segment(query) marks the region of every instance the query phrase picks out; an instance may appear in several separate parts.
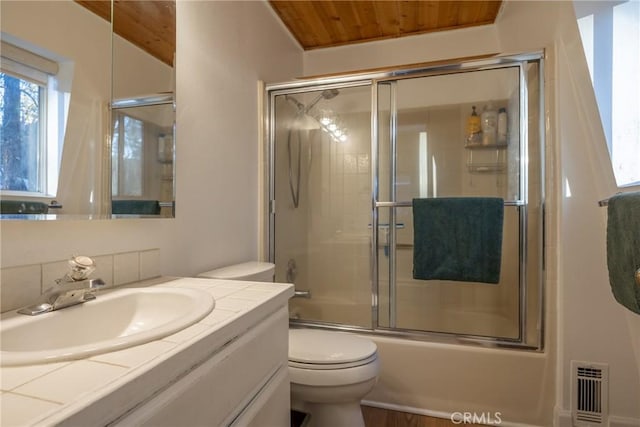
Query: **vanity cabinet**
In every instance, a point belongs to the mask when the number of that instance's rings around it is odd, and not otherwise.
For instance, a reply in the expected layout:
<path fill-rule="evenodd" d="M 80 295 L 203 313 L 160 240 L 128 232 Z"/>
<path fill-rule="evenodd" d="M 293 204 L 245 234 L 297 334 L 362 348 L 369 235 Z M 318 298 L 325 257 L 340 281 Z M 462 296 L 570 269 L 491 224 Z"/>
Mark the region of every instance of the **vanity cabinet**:
<path fill-rule="evenodd" d="M 149 400 L 118 420 L 112 425 L 123 426 L 152 426 L 156 427 L 193 426 L 207 425 L 212 426 L 284 426 L 289 424 L 289 382 L 286 362 L 288 345 L 288 311 L 281 309 L 253 328 L 224 345 L 221 349 Z"/>
<path fill-rule="evenodd" d="M 184 427 L 207 426 L 288 426 L 290 416 L 288 362 L 288 300 L 293 294 L 293 286 L 289 284 L 248 282 L 190 278 L 156 278 L 147 282 L 127 285 L 132 289 L 150 286 L 196 289 L 214 296 L 215 304 L 213 311 L 197 322 L 173 334 L 141 345 L 73 360 L 23 366 L 1 366 L 0 412 L 2 425 L 64 426 L 179 426 Z M 97 322 L 93 327 L 106 326 Z"/>

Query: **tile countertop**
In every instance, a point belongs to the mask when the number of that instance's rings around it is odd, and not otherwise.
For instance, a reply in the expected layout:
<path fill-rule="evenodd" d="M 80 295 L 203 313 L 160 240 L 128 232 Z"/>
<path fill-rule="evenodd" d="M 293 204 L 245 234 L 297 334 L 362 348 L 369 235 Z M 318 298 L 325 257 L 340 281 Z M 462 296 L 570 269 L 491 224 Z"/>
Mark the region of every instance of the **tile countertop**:
<path fill-rule="evenodd" d="M 104 425 L 151 396 L 160 389 L 216 352 L 221 347 L 284 305 L 293 294 L 293 286 L 289 284 L 250 282 L 189 278 L 163 278 L 131 285 L 127 287 L 164 286 L 202 289 L 215 297 L 215 307 L 211 313 L 195 324 L 174 334 L 155 341 L 114 352 L 99 354 L 83 359 L 53 363 L 14 367 L 1 367 L 0 372 L 0 423 L 3 427 L 33 425 Z"/>

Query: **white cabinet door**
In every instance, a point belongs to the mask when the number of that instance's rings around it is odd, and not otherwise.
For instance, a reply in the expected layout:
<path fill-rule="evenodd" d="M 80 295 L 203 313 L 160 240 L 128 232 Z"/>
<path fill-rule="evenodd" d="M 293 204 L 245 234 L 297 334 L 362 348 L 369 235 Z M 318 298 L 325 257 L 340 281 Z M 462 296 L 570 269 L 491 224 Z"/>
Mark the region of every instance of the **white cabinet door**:
<path fill-rule="evenodd" d="M 223 426 L 237 419 L 246 407 L 282 367 L 287 368 L 288 350 L 288 312 L 286 308 L 282 308 L 213 354 L 211 358 L 205 361 L 140 407 L 116 422 L 118 426 L 188 427 L 193 426 Z M 286 404 L 280 399 L 276 399 L 280 406 Z M 286 410 L 289 410 L 287 397 Z"/>

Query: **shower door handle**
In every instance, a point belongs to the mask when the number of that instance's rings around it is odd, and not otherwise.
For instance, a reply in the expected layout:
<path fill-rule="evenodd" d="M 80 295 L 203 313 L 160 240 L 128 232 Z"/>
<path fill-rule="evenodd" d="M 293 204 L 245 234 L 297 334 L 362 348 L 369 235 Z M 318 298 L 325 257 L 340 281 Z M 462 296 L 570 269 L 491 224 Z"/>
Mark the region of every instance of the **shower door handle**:
<path fill-rule="evenodd" d="M 379 228 L 383 229 L 387 229 L 389 228 L 389 224 L 388 223 L 384 223 L 380 224 L 379 222 L 378 227 Z M 405 228 L 405 224 L 403 223 L 396 223 L 395 226 L 396 229 L 403 229 Z M 370 229 L 372 228 L 372 224 L 368 224 L 368 228 Z"/>
<path fill-rule="evenodd" d="M 412 207 L 412 201 L 407 201 L 395 202 L 391 201 L 385 202 L 376 201 L 375 203 L 375 207 L 377 208 L 382 207 Z"/>

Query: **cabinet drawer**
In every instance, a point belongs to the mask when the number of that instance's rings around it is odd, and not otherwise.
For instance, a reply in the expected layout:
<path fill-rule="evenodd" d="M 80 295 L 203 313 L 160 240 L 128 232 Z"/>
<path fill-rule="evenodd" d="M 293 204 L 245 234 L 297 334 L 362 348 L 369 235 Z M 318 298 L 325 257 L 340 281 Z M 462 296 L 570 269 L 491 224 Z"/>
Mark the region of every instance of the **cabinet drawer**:
<path fill-rule="evenodd" d="M 165 389 L 116 423 L 120 426 L 133 426 L 174 427 L 178 425 L 185 426 L 218 426 L 243 409 L 242 404 L 246 402 L 248 396 L 264 384 L 265 378 L 277 370 L 279 366 L 287 366 L 288 341 L 288 312 L 284 307 L 218 351 L 210 358 Z"/>
<path fill-rule="evenodd" d="M 281 366 L 275 374 L 269 378 L 268 382 L 255 395 L 249 403 L 237 417 L 231 422 L 223 423 L 232 427 L 283 427 L 290 426 L 290 387 L 288 371 L 288 366 Z"/>

